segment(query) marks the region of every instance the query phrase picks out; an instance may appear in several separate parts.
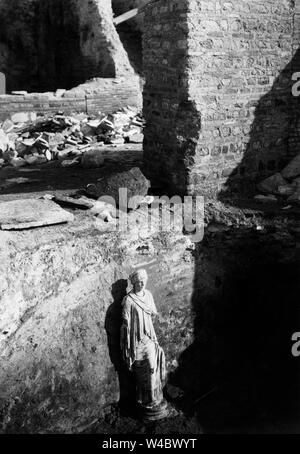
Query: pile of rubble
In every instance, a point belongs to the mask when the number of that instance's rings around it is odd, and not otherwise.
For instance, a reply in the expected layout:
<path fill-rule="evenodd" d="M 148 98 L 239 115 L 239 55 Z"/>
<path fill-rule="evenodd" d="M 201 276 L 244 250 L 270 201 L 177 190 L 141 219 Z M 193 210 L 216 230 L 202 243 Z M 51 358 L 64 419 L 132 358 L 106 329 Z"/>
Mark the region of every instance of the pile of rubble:
<path fill-rule="evenodd" d="M 20 167 L 27 165 L 39 165 L 55 159 L 61 160 L 61 164 L 65 166 L 79 163 L 83 154 L 94 145 L 121 145 L 125 143 L 142 143 L 144 122 L 138 111 L 128 107 L 107 116 L 101 113 L 97 116 L 92 117 L 83 113 L 66 116 L 61 113 L 46 117 L 39 117 L 34 121 L 22 123 L 7 119 L 0 126 L 0 166 L 9 165 Z M 73 157 L 73 160 L 64 160 L 69 157 Z"/>
<path fill-rule="evenodd" d="M 276 173 L 259 183 L 258 187 L 257 187 L 261 194 L 254 196 L 256 200 L 263 203 L 269 203 L 271 202 L 276 203 L 281 201 L 290 205 L 300 205 L 300 153 L 280 172 Z"/>

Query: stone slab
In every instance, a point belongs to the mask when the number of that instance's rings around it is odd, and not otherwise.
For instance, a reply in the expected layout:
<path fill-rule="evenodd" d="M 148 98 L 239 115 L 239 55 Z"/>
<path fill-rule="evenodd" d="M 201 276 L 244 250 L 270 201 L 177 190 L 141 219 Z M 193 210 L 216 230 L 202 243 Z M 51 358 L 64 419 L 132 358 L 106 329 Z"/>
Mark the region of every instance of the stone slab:
<path fill-rule="evenodd" d="M 82 197 L 83 198 L 76 199 L 76 198 L 58 194 L 55 194 L 55 198 L 54 196 L 55 201 L 59 204 L 64 204 L 75 207 L 76 208 L 89 209 L 93 207 L 95 203 L 95 201 Z"/>
<path fill-rule="evenodd" d="M 24 199 L 0 203 L 0 228 L 3 230 L 18 230 L 64 223 L 74 221 L 74 215 L 63 209 L 51 200 L 28 199 Z"/>
<path fill-rule="evenodd" d="M 115 202 L 119 200 L 119 189 L 123 188 L 127 190 L 128 199 L 136 196 L 140 196 L 145 197 L 147 194 L 150 187 L 150 181 L 146 179 L 146 178 L 138 167 L 131 168 L 132 169 L 110 175 L 110 176 L 99 179 L 96 185 L 88 185 L 87 190 L 88 194 L 94 197 L 108 196 L 114 198 Z"/>

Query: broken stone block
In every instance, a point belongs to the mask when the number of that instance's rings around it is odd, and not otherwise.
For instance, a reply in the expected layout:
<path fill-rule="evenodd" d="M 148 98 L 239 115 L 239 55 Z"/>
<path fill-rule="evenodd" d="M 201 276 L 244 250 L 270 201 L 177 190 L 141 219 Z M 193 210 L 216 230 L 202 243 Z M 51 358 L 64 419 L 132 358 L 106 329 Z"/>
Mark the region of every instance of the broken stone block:
<path fill-rule="evenodd" d="M 10 144 L 14 143 L 19 137 L 17 133 L 12 131 L 13 132 L 8 132 L 6 133 L 8 138 L 10 142 Z"/>
<path fill-rule="evenodd" d="M 104 201 L 99 200 L 94 202 L 93 206 L 91 209 L 91 213 L 98 215 L 103 219 L 106 220 L 111 220 L 111 218 L 116 218 L 116 206 Z"/>
<path fill-rule="evenodd" d="M 38 156 L 34 155 L 24 155 L 24 158 L 26 162 L 28 165 L 32 165 L 37 164 L 37 162 L 39 158 Z"/>
<path fill-rule="evenodd" d="M 116 145 L 120 145 L 125 143 L 125 141 L 123 137 L 121 136 L 116 136 L 111 138 L 107 141 L 111 144 Z"/>
<path fill-rule="evenodd" d="M 281 186 L 285 186 L 287 183 L 280 173 L 277 173 L 267 178 L 258 184 L 258 190 L 264 193 L 271 194 L 276 194 L 278 191 L 278 187 Z"/>
<path fill-rule="evenodd" d="M 14 128 L 14 124 L 11 120 L 7 119 L 3 122 L 2 127 L 3 131 L 7 134 L 13 130 Z"/>
<path fill-rule="evenodd" d="M 300 205 L 300 189 L 297 189 L 295 193 L 289 197 L 287 201 L 289 202 L 287 203 L 290 203 L 294 205 Z"/>
<path fill-rule="evenodd" d="M 76 159 L 66 160 L 62 161 L 60 165 L 65 168 L 68 167 L 72 167 L 76 166 L 80 164 L 80 160 L 79 162 L 78 158 L 74 158 Z"/>
<path fill-rule="evenodd" d="M 44 150 L 49 148 L 49 144 L 45 139 L 44 140 L 41 136 L 36 139 L 34 144 L 36 148 L 37 147 L 40 150 Z"/>
<path fill-rule="evenodd" d="M 10 163 L 12 166 L 17 168 L 22 167 L 26 165 L 26 163 L 25 159 L 24 159 L 20 157 L 15 157 L 17 158 L 12 158 L 10 161 Z"/>
<path fill-rule="evenodd" d="M 71 138 L 68 138 L 65 143 L 71 145 L 76 146 L 78 142 L 76 142 L 78 141 Z"/>
<path fill-rule="evenodd" d="M 97 129 L 101 123 L 101 119 L 96 119 L 92 120 L 89 120 L 87 123 L 88 126 L 92 128 Z"/>
<path fill-rule="evenodd" d="M 283 169 L 281 173 L 284 178 L 288 179 L 292 179 L 300 175 L 300 154 L 299 154 Z"/>
<path fill-rule="evenodd" d="M 300 190 L 300 177 L 296 178 L 293 180 L 293 187 L 294 185 L 297 190 L 299 188 Z"/>
<path fill-rule="evenodd" d="M 294 185 L 290 185 L 286 184 L 288 185 L 279 186 L 277 191 L 279 195 L 286 196 L 290 196 L 295 192 L 296 188 L 296 186 Z"/>
<path fill-rule="evenodd" d="M 26 146 L 27 147 L 33 147 L 34 143 L 35 145 L 36 139 L 34 138 L 24 138 L 26 139 L 22 140 L 22 145 Z"/>
<path fill-rule="evenodd" d="M 51 154 L 50 150 L 46 150 L 45 153 L 45 159 L 46 157 L 47 161 L 51 161 L 52 159 L 52 152 Z"/>
<path fill-rule="evenodd" d="M 66 149 L 60 150 L 52 150 L 53 155 L 54 159 L 58 159 L 58 160 L 62 159 L 62 160 L 67 157 L 70 156 L 71 153 L 69 152 L 73 149 L 67 148 Z"/>
<path fill-rule="evenodd" d="M 85 123 L 81 127 L 81 131 L 84 136 L 95 136 L 97 134 L 96 129 L 92 127 Z"/>
<path fill-rule="evenodd" d="M 146 196 L 150 187 L 150 183 L 145 177 L 139 168 L 135 167 L 128 171 L 123 172 L 114 174 L 110 176 L 98 180 L 97 184 L 88 186 L 87 190 L 92 196 L 96 196 L 98 198 L 104 195 L 112 197 L 117 203 L 119 200 L 119 189 L 124 188 L 127 196 L 128 200 L 135 196 Z"/>
<path fill-rule="evenodd" d="M 17 152 L 19 156 L 24 157 L 25 154 L 28 154 L 28 148 L 25 144 L 18 142 L 15 147 L 16 151 Z"/>
<path fill-rule="evenodd" d="M 9 145 L 9 139 L 6 134 L 1 128 L 0 131 L 0 151 L 4 152 L 5 151 L 6 151 Z"/>
<path fill-rule="evenodd" d="M 36 179 L 27 178 L 21 177 L 16 177 L 18 178 L 14 178 L 6 179 L 3 185 L 2 184 L 2 188 L 6 188 L 17 185 L 24 184 L 30 184 L 40 182 L 40 180 Z"/>
<path fill-rule="evenodd" d="M 34 199 L 22 199 L 6 202 L 0 202 L 0 225 L 2 230 L 18 230 L 51 225 L 74 221 L 74 216 L 52 201 L 48 200 Z"/>
<path fill-rule="evenodd" d="M 57 89 L 55 93 L 55 96 L 58 97 L 62 97 L 66 91 L 66 89 Z"/>
<path fill-rule="evenodd" d="M 258 195 L 253 198 L 260 203 L 266 204 L 269 203 L 277 203 L 277 198 L 273 195 L 267 195 L 269 196 L 263 195 Z"/>
<path fill-rule="evenodd" d="M 32 165 L 39 165 L 43 164 L 47 162 L 47 158 L 43 155 L 39 155 L 36 154 L 32 155 L 25 155 L 24 158 L 27 163 L 27 164 Z"/>
<path fill-rule="evenodd" d="M 104 165 L 104 161 L 103 150 L 94 148 L 85 152 L 82 158 L 81 165 L 84 168 L 96 168 L 100 167 Z"/>
<path fill-rule="evenodd" d="M 35 121 L 37 118 L 37 116 L 35 112 L 18 112 L 11 115 L 11 121 L 14 123 L 25 123 L 31 121 Z"/>
<path fill-rule="evenodd" d="M 109 131 L 113 132 L 115 128 L 113 123 L 106 118 L 102 119 L 100 126 L 99 124 L 99 130 L 100 128 L 102 132 Z"/>
<path fill-rule="evenodd" d="M 64 143 L 65 142 L 65 138 L 63 134 L 59 132 L 55 133 L 44 132 L 41 137 L 49 144 L 49 147 L 54 147 Z"/>
<path fill-rule="evenodd" d="M 3 152 L 2 157 L 6 162 L 10 162 L 12 158 L 13 159 L 16 158 L 18 155 L 16 151 L 17 150 L 8 149 L 7 151 Z"/>
<path fill-rule="evenodd" d="M 12 91 L 11 94 L 14 95 L 20 96 L 24 96 L 28 94 L 28 92 L 24 90 L 20 90 L 18 91 Z"/>
<path fill-rule="evenodd" d="M 89 209 L 93 207 L 95 202 L 92 200 L 88 200 L 88 198 L 84 198 L 84 197 L 76 199 L 77 198 L 61 195 L 56 194 L 54 197 L 55 202 L 59 203 L 60 204 L 72 206 L 78 208 Z"/>
<path fill-rule="evenodd" d="M 138 143 L 143 143 L 144 137 L 145 136 L 141 133 L 137 133 L 139 134 L 135 134 L 130 137 L 130 142 L 133 143 L 140 144 Z"/>

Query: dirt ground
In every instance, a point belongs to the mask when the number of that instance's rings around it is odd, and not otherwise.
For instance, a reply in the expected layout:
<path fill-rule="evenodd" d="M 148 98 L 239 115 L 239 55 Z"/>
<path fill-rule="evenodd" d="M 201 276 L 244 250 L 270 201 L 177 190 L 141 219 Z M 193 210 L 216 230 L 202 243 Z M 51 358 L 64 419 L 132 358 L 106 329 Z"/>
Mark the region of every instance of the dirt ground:
<path fill-rule="evenodd" d="M 56 194 L 65 195 L 74 193 L 79 190 L 86 188 L 87 185 L 95 183 L 98 179 L 114 172 L 123 171 L 136 166 L 140 166 L 142 162 L 142 145 L 128 144 L 117 147 L 109 146 L 103 147 L 105 154 L 105 164 L 102 168 L 88 169 L 84 169 L 80 165 L 70 168 L 62 168 L 59 161 L 52 161 L 48 163 L 36 166 L 29 166 L 18 168 L 11 166 L 7 166 L 0 168 L 0 201 L 4 201 L 13 200 L 21 198 L 31 198 L 40 197 L 45 194 Z M 8 180 L 13 180 L 19 178 L 28 179 L 28 182 L 20 183 Z"/>

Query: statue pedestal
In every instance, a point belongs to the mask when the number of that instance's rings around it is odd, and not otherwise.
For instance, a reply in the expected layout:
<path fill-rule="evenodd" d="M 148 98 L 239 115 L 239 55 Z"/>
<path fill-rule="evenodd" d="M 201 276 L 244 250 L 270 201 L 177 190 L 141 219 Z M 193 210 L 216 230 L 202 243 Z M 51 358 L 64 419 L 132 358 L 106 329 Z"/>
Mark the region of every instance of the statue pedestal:
<path fill-rule="evenodd" d="M 149 422 L 159 420 L 168 417 L 169 413 L 168 404 L 164 399 L 162 402 L 154 406 L 144 407 L 146 406 L 140 406 L 139 409 L 139 413 L 141 417 L 144 422 Z"/>

